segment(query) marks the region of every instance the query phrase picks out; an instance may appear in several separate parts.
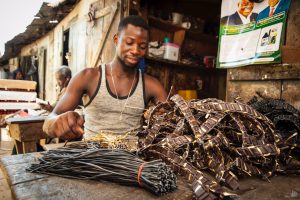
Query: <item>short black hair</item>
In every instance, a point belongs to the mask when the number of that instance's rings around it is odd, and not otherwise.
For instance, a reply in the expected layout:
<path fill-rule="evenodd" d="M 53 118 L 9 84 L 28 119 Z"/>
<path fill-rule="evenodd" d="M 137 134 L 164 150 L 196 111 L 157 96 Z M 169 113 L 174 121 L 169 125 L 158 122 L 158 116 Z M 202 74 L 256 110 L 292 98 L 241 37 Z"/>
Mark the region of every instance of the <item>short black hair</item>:
<path fill-rule="evenodd" d="M 127 27 L 128 23 L 129 24 L 136 26 L 141 27 L 146 30 L 149 31 L 149 26 L 145 20 L 141 17 L 136 15 L 130 15 L 126 17 L 121 20 L 118 27 L 118 33 L 120 33 L 123 29 Z"/>

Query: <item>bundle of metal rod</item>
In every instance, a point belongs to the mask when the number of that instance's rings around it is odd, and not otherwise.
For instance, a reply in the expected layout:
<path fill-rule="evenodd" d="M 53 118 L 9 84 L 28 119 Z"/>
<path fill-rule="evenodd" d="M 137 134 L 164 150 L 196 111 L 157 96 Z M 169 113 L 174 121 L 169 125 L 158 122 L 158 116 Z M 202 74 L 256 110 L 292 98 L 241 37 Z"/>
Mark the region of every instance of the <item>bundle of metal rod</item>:
<path fill-rule="evenodd" d="M 59 176 L 68 178 L 100 180 L 112 181 L 120 184 L 138 186 L 145 188 L 155 194 L 160 195 L 172 191 L 176 189 L 176 176 L 170 168 L 165 163 L 160 160 L 156 160 L 148 162 L 144 162 L 135 155 L 123 150 L 114 150 L 99 148 L 99 145 L 95 143 L 90 142 L 88 143 L 78 143 L 76 148 L 76 144 L 72 144 L 64 148 L 49 151 L 43 154 L 43 156 L 39 159 L 40 163 L 36 164 L 32 164 L 28 171 L 33 172 Z"/>
<path fill-rule="evenodd" d="M 238 176 L 257 176 L 267 179 L 275 173 L 285 171 L 283 160 L 288 157 L 286 152 L 282 151 L 285 147 L 282 138 L 276 131 L 272 121 L 239 99 L 234 102 L 226 102 L 216 99 L 210 99 L 186 101 L 177 94 L 168 101 L 160 104 L 150 110 L 146 120 L 147 128 L 139 133 L 139 142 L 140 148 L 138 153 L 144 156 L 148 159 L 158 158 L 162 159 L 171 166 L 174 171 L 185 176 L 192 186 L 196 199 L 209 199 L 222 198 L 226 196 L 235 196 L 239 192 L 233 192 L 221 186 L 224 185 L 234 191 L 239 190 Z"/>

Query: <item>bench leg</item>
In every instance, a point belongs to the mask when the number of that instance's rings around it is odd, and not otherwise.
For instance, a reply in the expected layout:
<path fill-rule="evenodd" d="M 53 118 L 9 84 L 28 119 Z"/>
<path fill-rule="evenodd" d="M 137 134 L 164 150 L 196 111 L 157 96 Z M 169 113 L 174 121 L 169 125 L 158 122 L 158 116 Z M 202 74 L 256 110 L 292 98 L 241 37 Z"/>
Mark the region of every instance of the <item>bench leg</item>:
<path fill-rule="evenodd" d="M 26 153 L 36 152 L 37 150 L 36 141 L 30 141 L 26 142 L 22 142 L 23 146 L 23 152 Z"/>
<path fill-rule="evenodd" d="M 23 154 L 23 151 L 22 142 L 15 140 L 14 139 L 14 143 L 16 148 L 17 154 Z"/>

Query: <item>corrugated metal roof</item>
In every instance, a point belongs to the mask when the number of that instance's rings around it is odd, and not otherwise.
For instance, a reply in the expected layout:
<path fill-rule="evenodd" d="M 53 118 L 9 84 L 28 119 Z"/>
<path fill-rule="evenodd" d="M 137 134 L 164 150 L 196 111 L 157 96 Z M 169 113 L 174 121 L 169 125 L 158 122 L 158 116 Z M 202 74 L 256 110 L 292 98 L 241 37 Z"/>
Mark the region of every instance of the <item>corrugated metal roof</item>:
<path fill-rule="evenodd" d="M 17 35 L 11 40 L 5 43 L 5 50 L 4 54 L 0 59 L 0 65 L 6 63 L 8 59 L 17 56 L 20 52 L 22 47 L 31 43 L 35 41 L 43 36 L 54 28 L 65 16 L 71 12 L 74 7 L 80 0 L 60 0 L 55 4 L 51 4 L 44 2 L 32 22 L 26 28 L 24 32 Z M 50 21 L 53 21 L 57 19 L 57 23 L 50 23 Z"/>

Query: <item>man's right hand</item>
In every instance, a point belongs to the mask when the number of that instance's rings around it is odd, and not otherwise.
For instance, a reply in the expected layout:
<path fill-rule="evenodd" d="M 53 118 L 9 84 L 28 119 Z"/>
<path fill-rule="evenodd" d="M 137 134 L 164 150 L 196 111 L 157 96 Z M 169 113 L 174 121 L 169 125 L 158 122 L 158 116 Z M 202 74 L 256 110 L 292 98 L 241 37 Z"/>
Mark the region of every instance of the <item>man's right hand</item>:
<path fill-rule="evenodd" d="M 68 111 L 68 112 L 52 117 L 49 118 L 45 121 L 43 129 L 47 134 L 53 137 L 57 137 L 66 140 L 70 141 L 77 138 L 81 137 L 84 133 L 83 128 L 84 121 L 83 117 L 76 112 L 72 111 Z"/>

